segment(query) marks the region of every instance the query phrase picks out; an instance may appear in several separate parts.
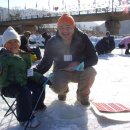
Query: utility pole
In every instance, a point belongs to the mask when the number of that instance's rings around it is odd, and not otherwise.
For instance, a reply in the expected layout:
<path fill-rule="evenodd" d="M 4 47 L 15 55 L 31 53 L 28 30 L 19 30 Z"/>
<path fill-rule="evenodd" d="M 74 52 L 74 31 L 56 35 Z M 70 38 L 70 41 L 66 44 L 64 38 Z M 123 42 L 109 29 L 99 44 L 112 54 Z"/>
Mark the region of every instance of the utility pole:
<path fill-rule="evenodd" d="M 9 0 L 8 1 L 8 18 L 9 20 L 10 12 L 10 5 Z"/>
<path fill-rule="evenodd" d="M 78 9 L 80 15 L 80 0 L 78 0 Z"/>
<path fill-rule="evenodd" d="M 48 0 L 48 2 L 49 12 L 50 14 L 50 0 Z"/>
<path fill-rule="evenodd" d="M 65 4 L 64 0 L 62 0 L 62 7 L 64 9 L 62 9 L 64 13 L 65 9 Z"/>

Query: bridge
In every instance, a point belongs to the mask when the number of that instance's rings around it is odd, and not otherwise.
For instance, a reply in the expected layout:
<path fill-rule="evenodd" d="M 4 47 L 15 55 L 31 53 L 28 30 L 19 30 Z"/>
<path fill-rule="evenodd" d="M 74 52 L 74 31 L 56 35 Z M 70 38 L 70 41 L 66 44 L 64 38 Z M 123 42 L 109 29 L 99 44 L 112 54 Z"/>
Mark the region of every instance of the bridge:
<path fill-rule="evenodd" d="M 105 21 L 105 25 L 107 29 L 108 30 L 112 33 L 110 34 L 115 34 L 113 35 L 119 34 L 120 25 L 120 21 L 127 20 L 129 20 L 130 18 L 130 11 L 127 13 L 122 12 L 124 11 L 118 12 L 114 11 L 116 12 L 109 12 L 93 13 L 89 14 L 85 13 L 84 14 L 80 12 L 77 12 L 71 15 L 74 17 L 74 18 L 76 22 L 82 22 L 99 21 Z M 31 31 L 33 30 L 35 25 L 47 24 L 56 23 L 58 19 L 61 16 L 57 15 L 53 15 L 55 16 L 49 15 L 51 16 L 40 17 L 28 19 L 20 19 L 16 20 L 2 21 L 0 23 L 0 32 L 2 32 L 9 26 L 13 26 L 14 28 L 18 27 L 17 28 L 21 29 L 21 33 L 23 30 L 27 30 L 27 29 Z"/>

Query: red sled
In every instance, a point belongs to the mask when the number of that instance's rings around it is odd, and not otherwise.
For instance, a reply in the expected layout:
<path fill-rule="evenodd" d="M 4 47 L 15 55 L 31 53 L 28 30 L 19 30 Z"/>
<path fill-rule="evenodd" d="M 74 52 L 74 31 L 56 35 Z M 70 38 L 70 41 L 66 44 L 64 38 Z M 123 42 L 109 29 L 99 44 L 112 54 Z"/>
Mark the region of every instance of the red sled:
<path fill-rule="evenodd" d="M 119 121 L 126 121 L 124 122 L 128 121 L 129 123 L 130 119 L 130 108 L 120 103 L 103 103 L 95 102 L 91 102 L 91 107 L 96 115 L 101 116 L 99 117 L 104 117 L 108 119 Z"/>

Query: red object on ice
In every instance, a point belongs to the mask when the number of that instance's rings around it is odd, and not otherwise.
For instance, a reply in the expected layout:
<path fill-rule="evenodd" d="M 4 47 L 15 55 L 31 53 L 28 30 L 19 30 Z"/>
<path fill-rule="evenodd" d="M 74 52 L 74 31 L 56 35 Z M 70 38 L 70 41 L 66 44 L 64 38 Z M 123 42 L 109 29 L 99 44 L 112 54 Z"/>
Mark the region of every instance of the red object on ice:
<path fill-rule="evenodd" d="M 108 112 L 112 113 L 117 112 L 130 112 L 130 108 L 128 108 L 123 105 L 119 103 L 98 103 L 92 102 L 93 105 L 101 112 Z"/>

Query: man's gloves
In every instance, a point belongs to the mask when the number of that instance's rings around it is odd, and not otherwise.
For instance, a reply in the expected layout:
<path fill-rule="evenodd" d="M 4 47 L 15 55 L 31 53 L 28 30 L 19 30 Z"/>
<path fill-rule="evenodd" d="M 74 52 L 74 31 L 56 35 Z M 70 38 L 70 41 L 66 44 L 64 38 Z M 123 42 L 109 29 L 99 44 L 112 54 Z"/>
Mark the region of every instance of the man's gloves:
<path fill-rule="evenodd" d="M 52 83 L 49 78 L 43 76 L 43 85 L 46 84 L 50 85 L 51 87 Z"/>
<path fill-rule="evenodd" d="M 52 82 L 50 80 L 50 75 L 49 78 L 45 77 L 44 75 L 42 79 L 42 83 L 43 85 L 47 84 L 51 86 L 52 84 Z M 36 69 L 38 68 L 33 68 L 34 72 L 36 72 L 41 73 Z"/>
<path fill-rule="evenodd" d="M 78 71 L 84 71 L 84 62 L 81 62 L 80 64 L 74 67 L 73 66 L 73 70 Z"/>

